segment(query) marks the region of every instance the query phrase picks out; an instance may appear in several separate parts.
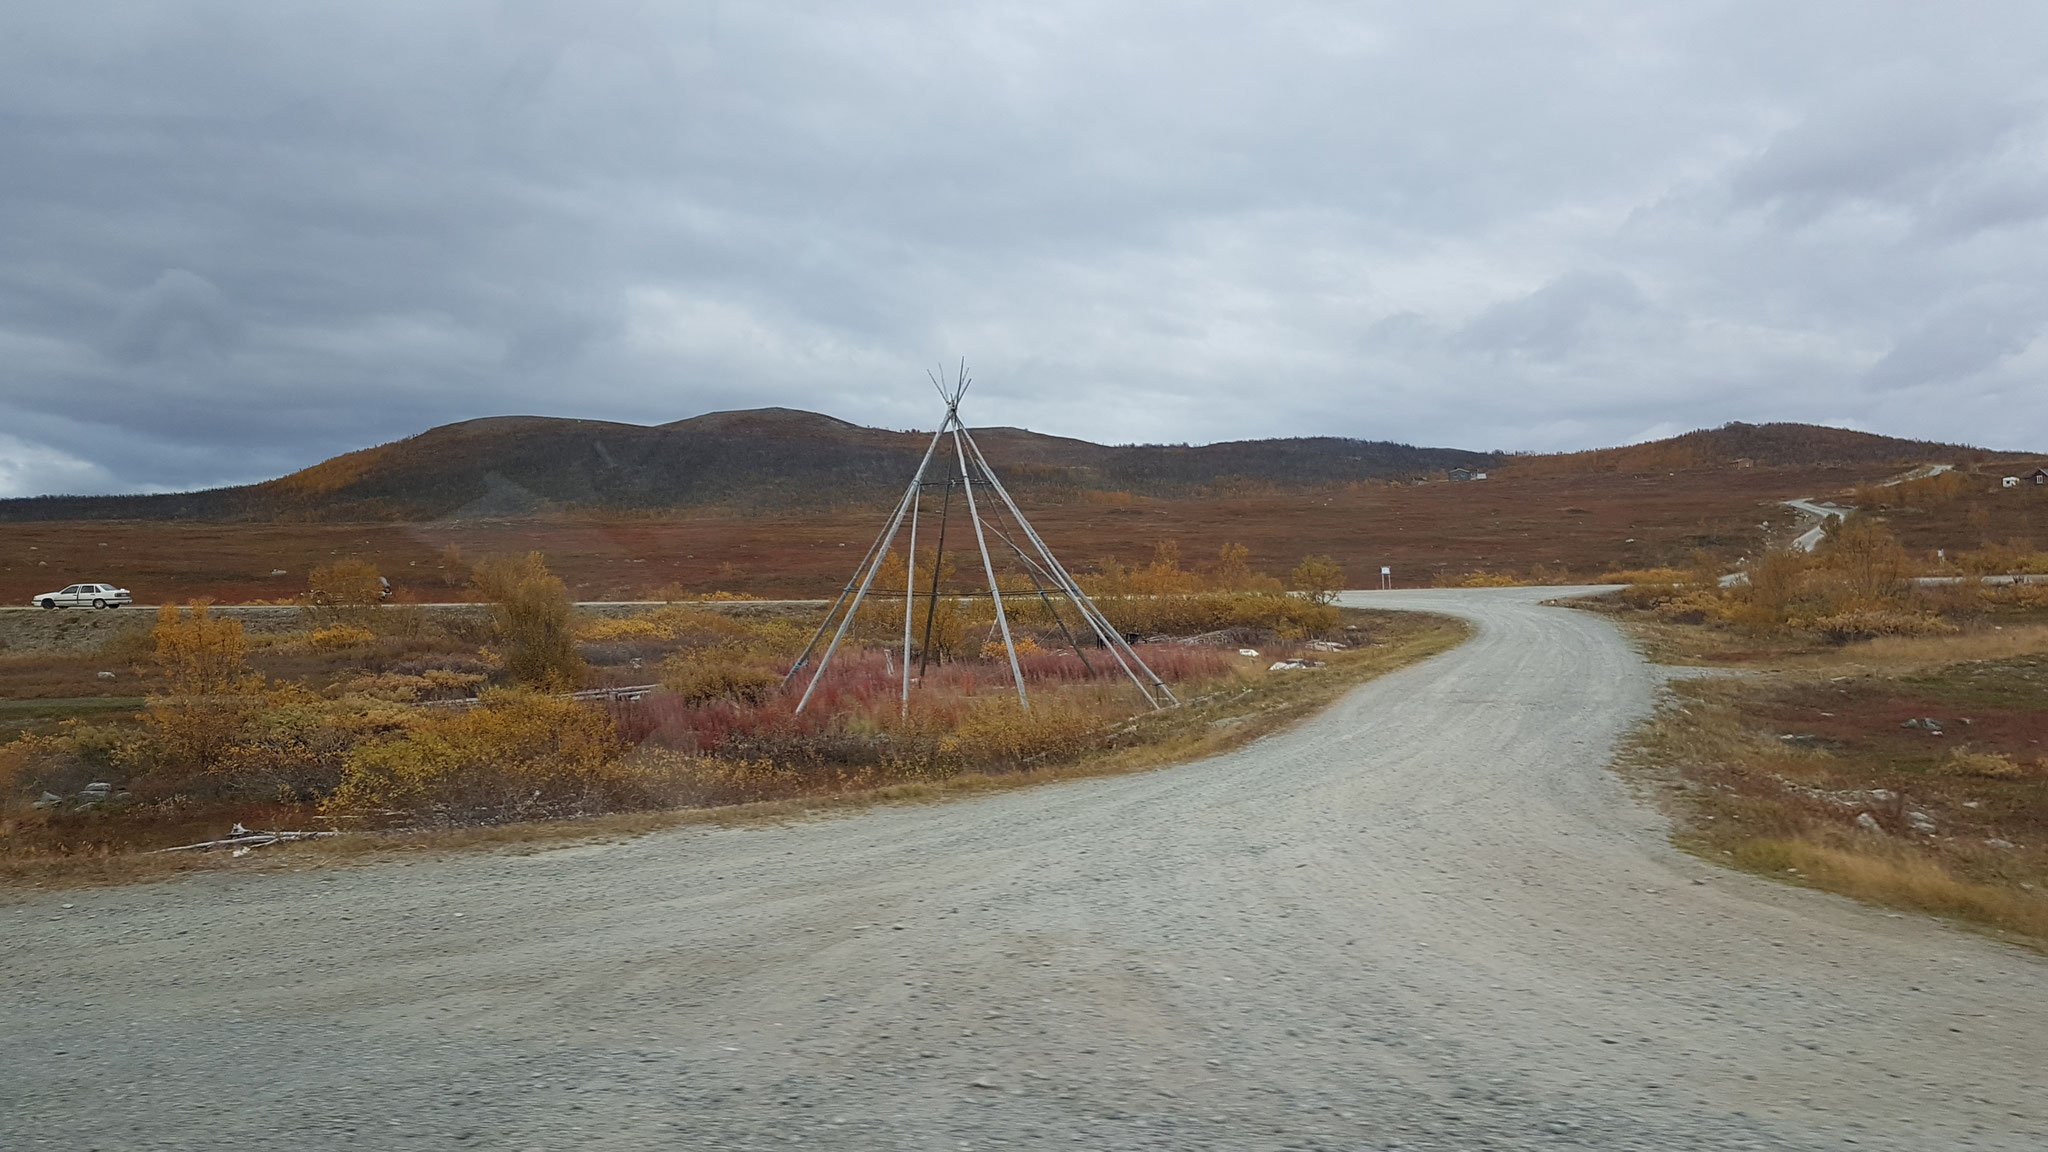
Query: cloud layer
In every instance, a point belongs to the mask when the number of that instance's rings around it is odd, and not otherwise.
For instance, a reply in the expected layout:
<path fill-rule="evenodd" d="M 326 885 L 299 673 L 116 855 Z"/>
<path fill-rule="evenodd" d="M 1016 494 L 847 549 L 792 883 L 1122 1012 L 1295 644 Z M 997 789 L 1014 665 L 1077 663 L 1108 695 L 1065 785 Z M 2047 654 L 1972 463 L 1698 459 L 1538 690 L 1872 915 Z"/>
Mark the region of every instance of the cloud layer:
<path fill-rule="evenodd" d="M 1806 419 L 2005 447 L 2048 447 L 2048 8 L 2030 3 L 1406 4 L 1334 3 L 402 4 L 17 5 L 0 16 L 0 494 L 189 487 L 259 478 L 445 421 L 514 411 L 657 422 L 724 407 L 784 404 L 893 427 L 932 423 L 924 366 L 965 355 L 980 381 L 971 418 L 1123 443 L 1333 433 L 1477 448 L 1577 448 L 1731 420 Z"/>

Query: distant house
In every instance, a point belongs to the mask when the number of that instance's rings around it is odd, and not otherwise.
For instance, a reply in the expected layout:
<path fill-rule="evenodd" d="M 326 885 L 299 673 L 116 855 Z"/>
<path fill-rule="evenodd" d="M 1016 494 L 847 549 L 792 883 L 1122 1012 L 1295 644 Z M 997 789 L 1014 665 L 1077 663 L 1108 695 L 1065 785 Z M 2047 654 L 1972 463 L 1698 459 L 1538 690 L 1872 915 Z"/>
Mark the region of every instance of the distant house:
<path fill-rule="evenodd" d="M 1477 474 L 1472 469 L 1461 467 L 1455 467 L 1449 471 L 1448 475 L 1451 482 L 1465 482 L 1473 480 Z"/>
<path fill-rule="evenodd" d="M 2032 482 L 2036 485 L 2048 485 L 2048 467 L 2036 469 L 2031 475 Z"/>

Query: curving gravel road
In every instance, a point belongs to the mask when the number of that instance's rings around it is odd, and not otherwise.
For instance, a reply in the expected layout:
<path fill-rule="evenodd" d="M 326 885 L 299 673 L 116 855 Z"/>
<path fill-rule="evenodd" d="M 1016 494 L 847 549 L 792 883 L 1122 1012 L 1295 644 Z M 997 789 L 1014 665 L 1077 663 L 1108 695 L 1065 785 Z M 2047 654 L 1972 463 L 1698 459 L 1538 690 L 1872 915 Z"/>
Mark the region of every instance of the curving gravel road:
<path fill-rule="evenodd" d="M 1910 918 L 1718 871 L 1667 848 L 1660 820 L 1605 770 L 1615 739 L 1649 710 L 1658 677 L 1599 616 L 1538 605 L 1557 588 L 1354 594 L 1355 603 L 1455 612 L 1481 625 L 1461 649 L 1359 688 L 1320 719 L 1232 754 L 1173 770 L 772 827 L 667 832 L 620 845 L 273 875 L 225 873 L 124 889 L 36 895 L 0 909 L 0 1147 L 213 1149 L 262 1139 L 296 1149 L 845 1148 L 2048 1148 L 2048 967 L 2036 956 Z"/>

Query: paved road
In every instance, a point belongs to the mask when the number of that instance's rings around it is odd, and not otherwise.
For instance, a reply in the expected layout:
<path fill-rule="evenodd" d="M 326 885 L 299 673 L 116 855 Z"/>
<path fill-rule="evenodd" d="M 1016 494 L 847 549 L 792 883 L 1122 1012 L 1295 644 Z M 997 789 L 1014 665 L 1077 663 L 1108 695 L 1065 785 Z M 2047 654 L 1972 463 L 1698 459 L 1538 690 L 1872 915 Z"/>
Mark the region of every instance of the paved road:
<path fill-rule="evenodd" d="M 1235 753 L 1170 771 L 768 828 L 662 833 L 624 845 L 285 875 L 212 875 L 152 886 L 45 896 L 0 908 L 0 1147 L 217 1148 L 261 1140 L 300 1149 L 353 1148 L 1386 1148 L 2048 1148 L 2048 966 L 2032 955 L 1912 919 L 1715 870 L 1666 848 L 1659 822 L 1604 770 L 1614 740 L 1650 708 L 1655 677 L 1599 616 L 1537 606 L 1557 589 L 1357 594 L 1356 602 L 1460 612 L 1482 627 L 1463 648 L 1360 689 L 1319 720 Z"/>

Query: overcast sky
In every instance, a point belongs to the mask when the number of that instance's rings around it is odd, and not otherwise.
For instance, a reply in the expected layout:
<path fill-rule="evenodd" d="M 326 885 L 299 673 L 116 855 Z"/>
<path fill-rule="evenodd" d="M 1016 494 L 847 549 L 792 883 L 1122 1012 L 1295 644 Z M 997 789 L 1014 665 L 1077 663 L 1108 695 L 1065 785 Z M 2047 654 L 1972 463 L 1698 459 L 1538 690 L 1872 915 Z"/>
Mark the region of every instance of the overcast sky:
<path fill-rule="evenodd" d="M 475 415 L 530 413 L 657 423 L 721 408 L 788 405 L 893 428 L 935 424 L 926 366 L 966 356 L 978 381 L 968 417 L 1116 443 L 1335 434 L 1458 447 L 1550 450 L 1613 444 L 1736 420 L 1805 420 L 2001 447 L 2048 449 L 2048 3 L 2003 3 L 1199 3 L 915 3 L 207 3 L 71 1 L 0 9 L 0 495 L 178 488 L 266 478 L 334 454 Z"/>

